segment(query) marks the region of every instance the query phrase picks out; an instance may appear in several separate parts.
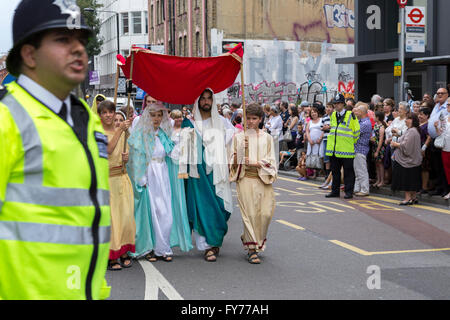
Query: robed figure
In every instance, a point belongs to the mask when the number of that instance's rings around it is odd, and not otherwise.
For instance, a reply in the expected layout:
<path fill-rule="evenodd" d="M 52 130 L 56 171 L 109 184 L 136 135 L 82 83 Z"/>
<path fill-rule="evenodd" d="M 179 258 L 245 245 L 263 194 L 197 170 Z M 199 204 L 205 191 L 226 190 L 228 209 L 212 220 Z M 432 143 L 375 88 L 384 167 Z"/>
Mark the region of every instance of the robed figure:
<path fill-rule="evenodd" d="M 194 233 L 197 249 L 205 251 L 205 261 L 215 262 L 224 238 L 228 230 L 227 222 L 233 209 L 227 157 L 227 147 L 230 143 L 235 132 L 234 127 L 219 114 L 212 90 L 207 88 L 195 102 L 193 110 L 193 119 L 184 119 L 180 139 L 180 166 L 179 177 L 185 179 L 186 197 L 187 210 L 191 229 Z"/>

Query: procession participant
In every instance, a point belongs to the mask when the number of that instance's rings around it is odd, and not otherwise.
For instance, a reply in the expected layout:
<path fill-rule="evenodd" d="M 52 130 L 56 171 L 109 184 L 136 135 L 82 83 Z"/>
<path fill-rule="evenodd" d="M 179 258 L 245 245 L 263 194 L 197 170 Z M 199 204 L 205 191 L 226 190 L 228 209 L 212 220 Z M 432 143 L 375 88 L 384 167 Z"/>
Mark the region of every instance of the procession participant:
<path fill-rule="evenodd" d="M 229 177 L 227 153 L 227 145 L 231 142 L 235 129 L 226 119 L 219 115 L 215 102 L 214 93 L 207 88 L 195 102 L 193 112 L 193 121 L 185 118 L 182 124 L 182 129 L 180 147 L 180 178 L 185 178 L 187 206 L 189 220 L 196 242 L 197 249 L 203 251 L 205 260 L 209 262 L 215 262 L 219 253 L 219 249 L 222 245 L 224 237 L 228 230 L 227 222 L 232 212 L 232 198 Z"/>
<path fill-rule="evenodd" d="M 104 95 L 100 94 L 99 94 L 94 97 L 92 107 L 91 105 L 91 110 L 96 114 L 98 114 L 98 105 L 102 102 L 106 100 L 106 97 Z"/>
<path fill-rule="evenodd" d="M 182 251 L 188 251 L 192 248 L 189 224 L 187 215 L 183 181 L 179 179 L 177 169 L 170 157 L 178 157 L 173 151 L 175 145 L 171 139 L 171 127 L 167 111 L 161 103 L 147 106 L 132 132 L 128 141 L 130 148 L 130 155 L 127 168 L 132 181 L 135 198 L 136 242 L 136 253 L 131 256 L 138 258 L 143 257 L 150 262 L 156 262 L 159 258 L 169 263 L 173 258 L 173 247 L 179 246 Z"/>
<path fill-rule="evenodd" d="M 233 153 L 230 162 L 230 181 L 235 182 L 237 187 L 238 201 L 244 226 L 244 231 L 241 239 L 245 249 L 248 251 L 248 262 L 252 264 L 258 264 L 262 261 L 259 258 L 258 253 L 264 251 L 266 244 L 266 239 L 268 228 L 273 216 L 275 207 L 275 197 L 272 185 L 275 181 L 277 177 L 277 172 L 273 138 L 268 134 L 259 129 L 259 125 L 262 120 L 263 114 L 262 107 L 258 104 L 254 103 L 246 107 L 247 122 L 248 128 L 247 135 L 248 141 L 246 141 L 246 134 L 242 132 L 238 134 L 233 138 L 232 147 Z M 245 156 L 245 149 L 248 149 L 248 157 Z"/>
<path fill-rule="evenodd" d="M 115 126 L 115 128 L 119 128 L 121 124 L 127 120 L 125 115 L 124 113 L 120 111 L 116 111 L 115 116 L 114 122 Z"/>
<path fill-rule="evenodd" d="M 106 286 L 105 275 L 110 244 L 110 224 L 107 141 L 99 117 L 93 113 L 85 102 L 70 94 L 72 90 L 85 80 L 88 67 L 88 56 L 85 47 L 92 30 L 85 24 L 75 1 L 56 2 L 52 0 L 22 0 L 16 9 L 13 21 L 13 35 L 14 45 L 7 58 L 7 69 L 19 79 L 0 91 L 0 212 L 0 299 L 28 300 L 55 299 L 73 300 L 80 299 L 106 299 L 111 289 Z M 69 4 L 79 20 L 78 29 L 69 28 L 67 22 L 70 16 L 66 11 Z"/>
<path fill-rule="evenodd" d="M 105 100 L 98 107 L 98 111 L 105 133 L 108 138 L 108 148 L 110 196 L 111 218 L 111 243 L 108 267 L 108 270 L 115 271 L 131 267 L 132 261 L 127 252 L 135 253 L 135 240 L 136 226 L 134 216 L 134 206 L 133 191 L 131 182 L 126 171 L 123 170 L 123 163 L 128 162 L 128 152 L 122 152 L 127 130 L 130 125 L 130 120 L 121 123 L 117 129 L 116 128 L 113 121 L 116 114 L 116 108 L 113 102 Z"/>

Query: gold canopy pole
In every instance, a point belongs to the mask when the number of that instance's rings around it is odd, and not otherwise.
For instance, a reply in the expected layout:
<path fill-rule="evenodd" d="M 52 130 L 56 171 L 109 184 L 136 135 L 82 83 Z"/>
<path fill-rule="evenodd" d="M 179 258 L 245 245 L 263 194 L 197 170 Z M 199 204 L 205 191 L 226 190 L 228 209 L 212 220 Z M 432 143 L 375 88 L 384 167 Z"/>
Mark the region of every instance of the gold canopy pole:
<path fill-rule="evenodd" d="M 131 92 L 133 75 L 134 59 L 134 52 L 132 47 L 131 49 L 131 61 L 130 76 L 128 80 L 127 81 L 128 99 L 127 104 L 127 114 L 126 116 L 128 117 L 130 112 Z M 127 152 L 126 151 L 127 141 L 127 135 L 125 131 L 125 136 L 123 148 L 123 153 Z M 125 171 L 125 164 L 123 160 L 122 162 L 122 173 L 126 172 Z M 131 87 L 131 88 L 129 87 L 130 85 Z"/>

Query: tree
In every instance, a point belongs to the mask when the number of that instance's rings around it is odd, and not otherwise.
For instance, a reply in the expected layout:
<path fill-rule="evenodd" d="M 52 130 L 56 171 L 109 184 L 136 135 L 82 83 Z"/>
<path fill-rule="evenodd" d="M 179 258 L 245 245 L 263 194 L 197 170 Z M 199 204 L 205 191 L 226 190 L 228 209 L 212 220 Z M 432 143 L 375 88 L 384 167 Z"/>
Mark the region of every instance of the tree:
<path fill-rule="evenodd" d="M 98 4 L 96 0 L 77 0 L 77 3 L 85 19 L 87 25 L 91 27 L 93 31 L 94 35 L 89 39 L 87 46 L 87 52 L 90 58 L 100 54 L 102 45 L 103 45 L 103 40 L 100 36 L 100 31 L 101 23 L 98 18 L 97 9 L 101 8 L 104 5 Z M 91 8 L 96 10 L 91 12 L 83 10 L 86 8 Z"/>

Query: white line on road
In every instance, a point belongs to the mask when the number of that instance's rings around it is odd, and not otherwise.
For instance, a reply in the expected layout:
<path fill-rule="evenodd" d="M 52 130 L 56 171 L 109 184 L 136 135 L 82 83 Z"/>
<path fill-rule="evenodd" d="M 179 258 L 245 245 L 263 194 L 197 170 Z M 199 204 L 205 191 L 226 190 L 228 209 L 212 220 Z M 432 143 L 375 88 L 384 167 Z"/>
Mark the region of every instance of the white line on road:
<path fill-rule="evenodd" d="M 168 281 L 150 262 L 138 260 L 139 264 L 140 263 L 144 271 L 145 275 L 145 300 L 158 300 L 159 288 L 164 293 L 169 300 L 184 300 L 183 298 Z"/>

